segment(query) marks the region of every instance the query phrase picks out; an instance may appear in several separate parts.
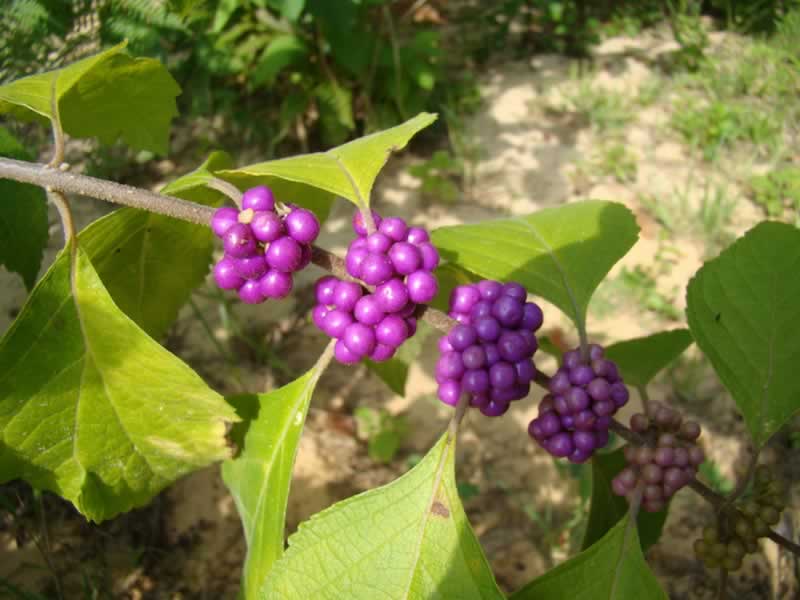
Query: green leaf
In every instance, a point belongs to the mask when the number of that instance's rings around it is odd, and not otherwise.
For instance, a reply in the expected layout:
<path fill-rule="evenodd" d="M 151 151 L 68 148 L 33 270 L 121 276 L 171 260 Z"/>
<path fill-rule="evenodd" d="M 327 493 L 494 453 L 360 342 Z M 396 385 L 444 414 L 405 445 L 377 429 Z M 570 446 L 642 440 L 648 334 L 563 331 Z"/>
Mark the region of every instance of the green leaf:
<path fill-rule="evenodd" d="M 511 596 L 509 600 L 626 600 L 630 599 L 669 600 L 646 563 L 639 545 L 636 527 L 629 527 L 630 517 L 622 519 L 599 541 L 584 551 L 533 581 Z"/>
<path fill-rule="evenodd" d="M 611 483 L 613 479 L 627 465 L 621 448 L 612 452 L 595 454 L 592 459 L 592 488 L 591 505 L 586 530 L 581 549 L 588 548 L 599 540 L 628 513 L 628 501 L 612 492 Z M 637 517 L 638 534 L 643 552 L 659 540 L 667 514 L 667 508 L 662 511 L 652 513 L 641 510 Z"/>
<path fill-rule="evenodd" d="M 80 233 L 79 240 L 115 304 L 152 337 L 157 339 L 163 336 L 194 289 L 203 283 L 209 270 L 214 244 L 211 228 L 132 208 L 122 208 L 96 221 Z M 205 204 L 219 205 L 223 197 L 221 193 L 204 186 L 212 176 L 211 169 L 230 166 L 232 161 L 226 153 L 214 151 L 201 166 L 164 187 L 161 193 Z"/>
<path fill-rule="evenodd" d="M 355 124 L 352 111 L 352 92 L 332 80 L 319 84 L 314 91 L 314 95 L 317 100 L 321 130 L 324 143 L 329 144 L 337 144 L 347 139 L 350 132 L 355 128 Z"/>
<path fill-rule="evenodd" d="M 284 68 L 307 56 L 308 52 L 303 40 L 292 34 L 282 34 L 273 38 L 264 50 L 250 77 L 254 85 L 271 84 Z"/>
<path fill-rule="evenodd" d="M 144 504 L 179 477 L 230 455 L 225 442 L 226 423 L 238 420 L 233 410 L 186 365 L 149 337 L 115 306 L 85 253 L 78 248 L 71 281 L 69 253 L 63 252 L 38 284 L 0 345 L 0 482 L 20 477 L 39 489 L 50 490 L 69 500 L 88 518 L 98 522 Z"/>
<path fill-rule="evenodd" d="M 426 339 L 434 330 L 424 322 L 420 321 L 415 335 L 401 345 L 395 356 L 387 361 L 379 363 L 370 360 L 366 361 L 368 368 L 378 375 L 394 393 L 404 397 L 408 373 L 411 363 L 415 361 L 422 349 Z"/>
<path fill-rule="evenodd" d="M 368 206 L 372 189 L 375 179 L 393 151 L 402 149 L 417 132 L 432 123 L 437 118 L 434 114 L 422 113 L 395 127 L 360 138 L 326 152 L 308 154 L 250 165 L 236 169 L 219 171 L 217 175 L 243 187 L 258 183 L 264 183 L 273 187 L 280 198 L 284 196 L 279 189 L 280 182 L 295 183 L 291 189 L 287 189 L 285 193 L 296 195 L 298 204 L 312 187 L 327 193 L 328 197 L 339 196 L 348 200 L 359 206 Z"/>
<path fill-rule="evenodd" d="M 612 267 L 636 243 L 639 229 L 631 212 L 621 204 L 602 201 L 585 201 L 542 210 L 528 216 L 441 228 L 433 232 L 433 240 L 444 258 L 482 277 L 519 282 L 531 293 L 542 296 L 564 311 L 580 328 L 584 326 L 587 305 L 595 289 Z"/>
<path fill-rule="evenodd" d="M 44 249 L 48 241 L 48 214 L 46 196 L 44 190 L 37 186 L 4 179 L 0 179 L 0 265 L 4 265 L 7 270 L 18 273 L 22 278 L 29 292 L 33 287 L 41 265 Z M 24 148 L 5 128 L 0 127 L 0 155 L 20 160 L 32 160 L 32 156 Z"/>
<path fill-rule="evenodd" d="M 800 354 L 800 336 L 798 330 L 798 298 L 800 294 L 800 279 L 797 275 L 800 264 L 800 230 L 790 225 L 776 222 L 763 222 L 752 229 L 717 257 L 703 266 L 690 282 L 687 291 L 687 314 L 689 327 L 697 344 L 708 357 L 719 377 L 731 393 L 743 416 L 756 445 L 760 447 L 800 408 L 800 399 L 797 393 L 797 359 Z"/>
<path fill-rule="evenodd" d="M 267 394 L 236 396 L 228 399 L 243 420 L 233 428 L 232 437 L 241 450 L 235 459 L 226 461 L 222 466 L 222 476 L 235 501 L 243 526 L 248 549 L 242 576 L 243 597 L 247 599 L 256 598 L 260 585 L 284 550 L 284 534 L 286 507 L 294 462 L 308 407 L 316 384 L 325 367 L 321 359 L 314 368 L 288 385 Z"/>
<path fill-rule="evenodd" d="M 292 22 L 296 21 L 301 14 L 305 6 L 305 0 L 268 0 L 268 5 L 278 11 L 283 17 Z"/>
<path fill-rule="evenodd" d="M 410 471 L 392 483 L 345 500 L 319 513 L 301 525 L 297 533 L 289 538 L 289 547 L 282 559 L 277 562 L 261 590 L 261 598 L 336 600 L 414 599 L 441 598 L 465 600 L 502 598 L 479 544 L 465 516 L 456 487 L 454 473 L 455 439 L 445 434 L 423 460 Z"/>
<path fill-rule="evenodd" d="M 608 359 L 615 361 L 626 383 L 635 386 L 646 386 L 656 374 L 680 356 L 692 342 L 691 334 L 685 329 L 678 329 L 670 331 L 657 333 L 652 335 L 620 342 L 608 346 L 605 353 Z"/>
<path fill-rule="evenodd" d="M 53 119 L 53 94 L 57 103 L 64 131 L 71 136 L 81 138 L 98 137 L 104 144 L 112 144 L 120 137 L 133 148 L 167 154 L 170 122 L 178 114 L 175 99 L 180 93 L 180 88 L 163 65 L 157 60 L 146 58 L 133 58 L 124 53 L 125 42 L 105 51 L 60 69 L 23 78 L 0 87 L 0 114 L 10 113 L 16 117 L 28 120 Z"/>

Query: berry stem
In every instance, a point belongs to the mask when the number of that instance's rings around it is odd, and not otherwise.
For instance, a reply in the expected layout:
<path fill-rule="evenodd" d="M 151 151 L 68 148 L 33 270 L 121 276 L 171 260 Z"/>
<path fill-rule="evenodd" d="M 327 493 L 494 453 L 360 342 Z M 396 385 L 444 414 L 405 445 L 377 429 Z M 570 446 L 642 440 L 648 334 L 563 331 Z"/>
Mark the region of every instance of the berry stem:
<path fill-rule="evenodd" d="M 60 114 L 57 99 L 57 92 L 56 88 L 59 75 L 57 71 L 51 83 L 51 125 L 53 134 L 54 144 L 53 155 L 49 164 L 50 168 L 60 169 L 64 162 L 65 150 L 65 142 L 63 129 L 61 123 Z"/>
<path fill-rule="evenodd" d="M 206 185 L 224 194 L 234 202 L 241 210 L 243 194 L 237 187 L 230 183 L 221 179 L 212 176 Z"/>

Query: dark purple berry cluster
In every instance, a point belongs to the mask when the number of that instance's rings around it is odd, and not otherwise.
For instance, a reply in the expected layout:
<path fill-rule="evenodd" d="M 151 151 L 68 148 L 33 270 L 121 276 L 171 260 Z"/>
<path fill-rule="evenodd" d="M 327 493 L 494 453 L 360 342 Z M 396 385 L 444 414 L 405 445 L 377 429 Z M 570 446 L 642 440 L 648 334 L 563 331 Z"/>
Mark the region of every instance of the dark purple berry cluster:
<path fill-rule="evenodd" d="M 593 344 L 588 347 L 588 360 L 584 362 L 578 349 L 571 350 L 563 354 L 563 364 L 552 377 L 549 384 L 549 393 L 541 401 L 537 417 L 530 422 L 528 429 L 529 435 L 553 456 L 561 458 L 565 457 L 575 463 L 582 463 L 592 456 L 595 450 L 604 447 L 609 441 L 608 431 L 613 415 L 629 400 L 629 393 L 621 378 L 614 362 L 604 358 L 604 351 L 599 345 Z"/>
<path fill-rule="evenodd" d="M 641 505 L 645 511 L 655 512 L 662 510 L 674 494 L 695 478 L 699 466 L 705 459 L 704 451 L 696 442 L 701 432 L 700 426 L 694 421 L 684 421 L 680 413 L 657 402 L 650 402 L 648 406 L 649 417 L 641 413 L 634 414 L 630 419 L 631 429 L 643 437 L 647 443 L 641 446 L 625 445 L 624 452 L 628 465 L 612 481 L 612 489 L 615 494 L 631 499 L 638 489 L 642 494 Z"/>
<path fill-rule="evenodd" d="M 265 186 L 257 186 L 246 191 L 243 195 L 241 210 L 230 207 L 219 208 L 213 215 L 211 226 L 213 231 L 223 242 L 225 254 L 214 267 L 214 278 L 220 289 L 237 290 L 241 301 L 250 304 L 258 304 L 270 298 L 284 298 L 291 292 L 293 285 L 292 273 L 296 272 L 308 265 L 311 259 L 311 244 L 317 239 L 321 225 L 312 211 L 291 205 L 278 213 L 272 191 Z"/>
<path fill-rule="evenodd" d="M 375 286 L 375 295 L 385 313 L 395 313 L 403 309 L 409 304 L 424 304 L 432 301 L 438 291 L 438 284 L 433 272 L 439 264 L 439 253 L 431 243 L 428 233 L 421 227 L 409 227 L 403 219 L 396 217 L 381 218 L 377 213 L 371 212 L 377 231 L 368 235 L 361 212 L 356 212 L 353 218 L 353 228 L 358 237 L 349 245 L 345 260 L 348 274 L 370 286 Z"/>
<path fill-rule="evenodd" d="M 333 276 L 325 276 L 317 281 L 315 289 L 316 304 L 312 311 L 312 319 L 318 328 L 337 341 L 334 352 L 336 359 L 343 364 L 353 364 L 366 357 L 380 363 L 391 358 L 402 343 L 416 332 L 417 320 L 412 315 L 417 305 L 406 300 L 400 309 L 391 310 L 396 306 L 377 290 L 372 293 L 356 282 L 343 280 Z"/>
<path fill-rule="evenodd" d="M 785 510 L 787 486 L 785 481 L 774 474 L 770 468 L 761 464 L 756 470 L 752 490 L 749 496 L 739 501 L 732 507 L 725 507 L 718 515 L 716 525 L 705 527 L 702 537 L 694 542 L 695 556 L 704 563 L 707 568 L 716 568 L 721 567 L 729 571 L 735 571 L 741 567 L 744 556 L 758 551 L 758 539 L 769 535 L 771 527 L 779 523 L 781 513 Z"/>
<path fill-rule="evenodd" d="M 535 333 L 543 324 L 543 315 L 539 305 L 526 301 L 527 291 L 519 284 L 485 280 L 474 284 L 457 286 L 450 295 L 449 313 L 459 324 L 439 340 L 440 357 L 435 370 L 439 399 L 446 404 L 456 406 L 462 394 L 468 394 L 470 406 L 478 408 L 485 416 L 500 416 L 507 411 L 511 402 L 527 396 L 536 371 L 532 358 L 539 346 Z"/>

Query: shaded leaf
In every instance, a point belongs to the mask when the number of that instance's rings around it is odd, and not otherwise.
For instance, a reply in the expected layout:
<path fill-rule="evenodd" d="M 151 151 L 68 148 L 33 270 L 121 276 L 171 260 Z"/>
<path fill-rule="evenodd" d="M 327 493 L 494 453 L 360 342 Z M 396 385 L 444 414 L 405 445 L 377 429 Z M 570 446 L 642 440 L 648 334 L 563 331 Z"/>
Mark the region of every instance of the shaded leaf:
<path fill-rule="evenodd" d="M 284 68 L 307 56 L 308 51 L 302 40 L 293 34 L 284 34 L 274 37 L 263 51 L 250 77 L 253 85 L 271 84 Z"/>
<path fill-rule="evenodd" d="M 776 222 L 763 222 L 752 229 L 717 257 L 704 265 L 690 282 L 687 291 L 687 316 L 690 329 L 697 344 L 708 357 L 719 377 L 731 393 L 744 418 L 755 444 L 761 446 L 800 409 L 800 398 L 797 393 L 797 361 L 800 356 L 800 337 L 797 333 L 800 310 L 800 279 L 797 275 L 800 264 L 800 230 L 790 225 Z"/>
<path fill-rule="evenodd" d="M 180 93 L 180 88 L 163 65 L 157 60 L 146 58 L 133 58 L 124 53 L 125 42 L 100 53 L 76 62 L 63 68 L 23 78 L 0 87 L 0 114 L 10 113 L 16 117 L 29 120 L 53 119 L 51 98 L 55 95 L 64 131 L 71 136 L 82 138 L 96 137 L 105 144 L 112 144 L 120 137 L 133 148 L 167 154 L 170 121 L 178 114 L 175 99 Z"/>
<path fill-rule="evenodd" d="M 235 412 L 186 365 L 150 338 L 115 306 L 85 253 L 78 248 L 72 283 L 70 279 L 70 255 L 63 252 L 34 290 L 24 308 L 0 344 L 0 482 L 20 477 L 35 487 L 50 490 L 71 501 L 90 520 L 101 521 L 144 504 L 179 477 L 229 455 L 225 440 L 226 422 L 236 421 Z"/>
<path fill-rule="evenodd" d="M 381 599 L 442 598 L 465 600 L 502 598 L 479 544 L 465 516 L 456 487 L 454 473 L 455 440 L 446 433 L 423 459 L 410 471 L 392 483 L 345 500 L 316 515 L 301 525 L 297 533 L 289 538 L 289 549 L 276 564 L 261 590 L 261 598 L 293 598 L 375 600 L 377 591 Z"/>
<path fill-rule="evenodd" d="M 432 234 L 433 240 L 444 258 L 482 277 L 521 283 L 533 294 L 542 296 L 563 310 L 579 327 L 583 327 L 588 303 L 597 286 L 617 261 L 624 256 L 637 240 L 639 230 L 632 213 L 621 204 L 602 201 L 585 201 L 542 210 L 527 216 L 437 229 Z"/>
<path fill-rule="evenodd" d="M 612 492 L 611 481 L 626 465 L 622 448 L 608 453 L 596 453 L 592 459 L 592 488 L 591 503 L 587 526 L 581 549 L 586 549 L 599 540 L 628 513 L 628 501 Z M 659 540 L 667 515 L 668 507 L 662 511 L 652 513 L 641 510 L 637 517 L 638 534 L 643 552 Z"/>
<path fill-rule="evenodd" d="M 0 265 L 4 265 L 7 270 L 18 273 L 22 278 L 28 291 L 33 288 L 41 265 L 44 249 L 48 241 L 48 214 L 46 196 L 44 190 L 37 186 L 0 178 Z M 20 160 L 32 160 L 32 156 L 25 149 L 5 128 L 0 127 L 0 155 Z"/>
<path fill-rule="evenodd" d="M 670 364 L 681 355 L 692 342 L 691 334 L 685 329 L 677 329 L 670 331 L 657 333 L 652 335 L 615 343 L 606 348 L 606 357 L 616 362 L 621 373 L 626 383 L 635 386 L 646 386 L 658 372 Z"/>
<path fill-rule="evenodd" d="M 245 186 L 262 183 L 272 186 L 280 197 L 292 194 L 300 204 L 311 187 L 327 193 L 328 197 L 339 196 L 352 202 L 358 206 L 369 205 L 371 192 L 375 179 L 392 152 L 404 148 L 413 135 L 436 120 L 436 115 L 423 113 L 398 126 L 360 138 L 326 152 L 314 153 L 250 165 L 236 169 L 219 171 L 217 175 L 238 185 Z"/>
<path fill-rule="evenodd" d="M 325 365 L 320 361 L 313 369 L 289 384 L 270 393 L 257 395 L 241 395 L 228 398 L 242 420 L 232 431 L 232 437 L 241 451 L 235 459 L 226 461 L 222 466 L 222 476 L 236 503 L 242 522 L 247 543 L 247 553 L 242 576 L 242 590 L 244 598 L 256 598 L 259 586 L 271 569 L 274 562 L 283 554 L 286 507 L 296 453 L 312 394 Z"/>
<path fill-rule="evenodd" d="M 79 236 L 80 243 L 117 306 L 152 337 L 157 339 L 164 335 L 195 288 L 202 284 L 209 270 L 215 240 L 210 228 L 145 211 L 126 207 L 118 210 L 92 223 Z M 214 152 L 200 167 L 170 183 L 160 191 L 165 194 L 215 206 L 221 203 L 223 195 L 217 191 L 204 186 L 212 175 L 211 169 L 230 166 L 232 160 L 226 153 Z"/>
<path fill-rule="evenodd" d="M 639 543 L 636 527 L 627 527 L 631 520 L 627 517 L 620 520 L 604 537 L 584 551 L 533 581 L 511 596 L 509 600 L 619 600 L 626 599 L 668 600 L 667 596 L 644 560 Z"/>
<path fill-rule="evenodd" d="M 428 336 L 434 332 L 433 328 L 420 320 L 415 334 L 412 338 L 403 343 L 393 358 L 381 363 L 375 362 L 368 359 L 365 361 L 369 369 L 376 373 L 387 385 L 393 392 L 401 396 L 405 396 L 405 388 L 410 366 L 418 357 Z"/>

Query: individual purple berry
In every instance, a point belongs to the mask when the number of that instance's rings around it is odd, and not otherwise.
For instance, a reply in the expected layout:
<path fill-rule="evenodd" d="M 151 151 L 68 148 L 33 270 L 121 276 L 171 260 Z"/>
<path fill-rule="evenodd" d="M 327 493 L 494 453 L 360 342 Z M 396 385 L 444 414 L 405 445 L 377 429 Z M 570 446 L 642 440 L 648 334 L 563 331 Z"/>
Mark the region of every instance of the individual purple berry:
<path fill-rule="evenodd" d="M 464 374 L 461 381 L 462 386 L 465 391 L 473 393 L 480 393 L 488 391 L 490 385 L 489 376 L 486 370 L 478 368 L 466 371 Z"/>
<path fill-rule="evenodd" d="M 249 189 L 244 192 L 242 198 L 242 210 L 252 209 L 254 211 L 273 211 L 275 207 L 275 202 L 273 193 L 268 187 L 261 185 Z"/>
<path fill-rule="evenodd" d="M 240 223 L 236 223 L 227 229 L 223 237 L 223 245 L 226 254 L 233 258 L 243 258 L 251 255 L 256 251 L 257 245 L 256 241 L 249 226 Z"/>
<path fill-rule="evenodd" d="M 362 268 L 363 264 L 370 254 L 366 247 L 359 247 L 357 248 L 353 248 L 348 251 L 345 258 L 345 265 L 347 273 L 351 276 L 357 278 L 361 278 Z"/>
<path fill-rule="evenodd" d="M 239 212 L 237 209 L 230 207 L 221 207 L 216 210 L 212 217 L 211 226 L 213 233 L 221 239 L 230 227 L 238 223 L 238 216 Z"/>
<path fill-rule="evenodd" d="M 516 382 L 516 372 L 513 366 L 506 362 L 500 361 L 489 367 L 489 372 L 490 382 L 493 388 L 500 389 L 507 389 L 512 387 Z"/>
<path fill-rule="evenodd" d="M 371 353 L 374 349 L 376 342 L 374 332 L 372 328 L 358 322 L 354 322 L 345 329 L 342 339 L 349 350 L 358 356 L 362 357 Z"/>
<path fill-rule="evenodd" d="M 493 306 L 492 302 L 485 300 L 480 300 L 474 304 L 468 313 L 471 319 L 476 322 L 481 319 L 486 318 L 493 318 L 491 315 Z M 453 311 L 457 314 L 462 314 L 457 311 Z"/>
<path fill-rule="evenodd" d="M 577 349 L 576 349 L 565 352 L 562 357 L 562 362 L 564 367 L 569 370 L 576 368 L 582 364 L 582 361 L 580 353 Z"/>
<path fill-rule="evenodd" d="M 381 322 L 385 315 L 376 297 L 371 293 L 360 298 L 356 303 L 354 309 L 354 314 L 357 320 L 364 325 L 373 326 Z"/>
<path fill-rule="evenodd" d="M 375 347 L 368 357 L 375 362 L 383 362 L 393 357 L 396 351 L 396 347 L 383 344 L 379 343 L 376 343 Z"/>
<path fill-rule="evenodd" d="M 512 331 L 504 331 L 497 340 L 497 347 L 502 359 L 512 363 L 515 363 L 520 360 L 526 355 L 527 345 L 525 339 L 519 333 Z"/>
<path fill-rule="evenodd" d="M 357 283 L 350 281 L 339 281 L 336 286 L 333 295 L 333 304 L 339 309 L 346 312 L 352 312 L 356 304 L 363 294 L 363 288 Z"/>
<path fill-rule="evenodd" d="M 560 457 L 568 457 L 574 450 L 574 444 L 571 436 L 567 433 L 558 433 L 547 440 L 547 449 L 553 456 Z"/>
<path fill-rule="evenodd" d="M 220 289 L 228 290 L 239 289 L 245 282 L 244 278 L 239 275 L 236 268 L 235 259 L 228 257 L 224 257 L 215 265 L 213 273 L 215 281 Z"/>
<path fill-rule="evenodd" d="M 366 237 L 367 248 L 370 252 L 378 254 L 384 254 L 393 246 L 393 240 L 388 236 L 379 232 L 376 232 Z"/>
<path fill-rule="evenodd" d="M 480 407 L 480 411 L 487 417 L 497 417 L 501 416 L 507 412 L 510 405 L 509 402 L 504 402 L 492 399 L 484 406 Z"/>
<path fill-rule="evenodd" d="M 339 282 L 338 278 L 331 276 L 323 276 L 315 283 L 315 297 L 318 304 L 323 305 L 330 305 L 334 304 L 335 291 Z"/>
<path fill-rule="evenodd" d="M 392 268 L 392 264 L 387 256 L 382 254 L 370 253 L 364 259 L 360 269 L 360 279 L 369 285 L 379 285 L 389 280 L 394 273 Z"/>
<path fill-rule="evenodd" d="M 477 340 L 477 335 L 474 327 L 467 325 L 457 325 L 452 329 L 448 335 L 448 339 L 450 343 L 456 351 L 462 351 L 474 344 Z"/>
<path fill-rule="evenodd" d="M 392 313 L 400 311 L 408 304 L 409 296 L 406 286 L 400 279 L 394 278 L 376 287 L 375 296 L 382 310 L 387 313 Z"/>
<path fill-rule="evenodd" d="M 537 331 L 542 326 L 544 317 L 541 308 L 535 303 L 528 302 L 523 305 L 523 314 L 521 322 L 521 327 L 530 331 Z"/>
<path fill-rule="evenodd" d="M 438 267 L 440 260 L 440 256 L 436 248 L 429 242 L 423 242 L 417 246 L 420 252 L 422 259 L 422 269 L 433 272 Z"/>
<path fill-rule="evenodd" d="M 489 280 L 484 280 L 477 283 L 477 288 L 483 300 L 493 301 L 499 298 L 503 292 L 503 286 L 500 282 Z"/>
<path fill-rule="evenodd" d="M 416 303 L 425 304 L 434 299 L 438 291 L 438 284 L 436 279 L 430 272 L 420 270 L 412 273 L 408 276 L 406 284 L 407 284 L 410 300 Z"/>
<path fill-rule="evenodd" d="M 462 354 L 462 358 L 465 368 L 472 370 L 475 369 L 480 369 L 485 366 L 486 360 L 486 355 L 484 349 L 479 345 L 472 345 L 463 350 Z"/>
<path fill-rule="evenodd" d="M 356 234 L 363 237 L 368 234 L 365 224 L 363 220 L 363 216 L 360 211 L 356 211 L 353 216 L 352 223 L 353 229 Z M 375 211 L 371 211 L 372 217 L 376 228 L 379 228 L 382 221 L 380 216 Z"/>
<path fill-rule="evenodd" d="M 293 279 L 291 274 L 271 269 L 260 280 L 261 291 L 265 297 L 276 299 L 281 299 L 286 297 L 291 293 L 293 285 Z"/>
<path fill-rule="evenodd" d="M 586 389 L 588 393 L 594 400 L 601 401 L 609 399 L 611 395 L 611 387 L 605 378 L 595 378 L 589 382 Z"/>
<path fill-rule="evenodd" d="M 334 356 L 341 364 L 356 364 L 362 357 L 354 353 L 347 347 L 343 340 L 339 339 L 336 343 L 334 349 Z"/>
<path fill-rule="evenodd" d="M 311 314 L 313 323 L 320 329 L 323 330 L 323 325 L 324 319 L 329 311 L 327 307 L 321 304 L 317 304 L 312 310 Z"/>
<path fill-rule="evenodd" d="M 451 310 L 460 313 L 469 314 L 475 305 L 480 299 L 480 293 L 476 288 L 470 285 L 461 285 L 455 287 L 451 292 L 449 304 Z M 474 319 L 476 315 L 472 315 Z"/>
<path fill-rule="evenodd" d="M 561 395 L 567 392 L 572 387 L 567 372 L 560 370 L 554 374 L 550 381 L 549 388 L 550 392 L 555 395 Z"/>
<path fill-rule="evenodd" d="M 405 275 L 411 274 L 419 269 L 422 264 L 422 254 L 420 250 L 412 244 L 405 242 L 399 242 L 392 245 L 388 253 L 388 256 L 394 269 L 398 274 Z"/>
<path fill-rule="evenodd" d="M 320 224 L 314 213 L 306 209 L 300 208 L 295 208 L 285 217 L 284 224 L 289 235 L 297 242 L 303 244 L 309 244 L 315 241 L 319 234 L 320 230 Z"/>
<path fill-rule="evenodd" d="M 495 301 L 492 312 L 492 314 L 504 327 L 516 327 L 521 321 L 523 314 L 523 307 L 519 300 L 507 295 L 503 295 Z"/>
<path fill-rule="evenodd" d="M 238 289 L 238 294 L 241 301 L 247 304 L 258 304 L 264 301 L 265 297 L 262 292 L 260 286 L 260 282 L 256 280 L 248 280 Z"/>
<path fill-rule="evenodd" d="M 412 244 L 418 245 L 430 241 L 429 235 L 425 229 L 418 227 L 410 227 L 407 232 L 406 237 L 406 241 Z"/>
<path fill-rule="evenodd" d="M 409 331 L 405 320 L 399 316 L 390 314 L 384 317 L 375 329 L 376 339 L 378 343 L 397 348 L 407 339 Z"/>
<path fill-rule="evenodd" d="M 399 242 L 404 240 L 407 234 L 408 228 L 404 220 L 398 217 L 387 217 L 382 220 L 378 229 L 383 234 L 389 237 L 392 241 Z"/>
<path fill-rule="evenodd" d="M 353 323 L 353 319 L 350 312 L 342 310 L 337 308 L 329 311 L 323 320 L 323 331 L 331 337 L 339 339 L 343 336 L 347 327 Z"/>
<path fill-rule="evenodd" d="M 491 366 L 498 362 L 500 358 L 499 352 L 495 344 L 484 344 L 484 349 L 486 356 L 486 362 L 487 366 Z"/>
<path fill-rule="evenodd" d="M 272 269 L 288 273 L 295 272 L 300 266 L 302 259 L 302 249 L 298 242 L 288 236 L 284 236 L 269 244 L 266 253 L 267 262 Z"/>
<path fill-rule="evenodd" d="M 459 383 L 455 381 L 449 380 L 439 385 L 438 392 L 438 396 L 441 401 L 451 406 L 457 406 L 461 393 L 461 387 Z"/>
<path fill-rule="evenodd" d="M 521 384 L 529 384 L 535 377 L 536 373 L 536 369 L 531 359 L 524 359 L 515 363 L 514 365 L 517 375 L 517 382 Z"/>
<path fill-rule="evenodd" d="M 267 270 L 267 264 L 265 258 L 262 254 L 257 254 L 241 258 L 233 259 L 236 271 L 243 279 L 259 279 Z"/>
<path fill-rule="evenodd" d="M 458 352 L 450 352 L 445 354 L 441 355 L 436 365 L 436 374 L 444 378 L 451 379 L 459 379 L 463 374 L 465 370 L 461 356 Z"/>
<path fill-rule="evenodd" d="M 523 286 L 519 284 L 514 282 L 510 282 L 503 286 L 503 293 L 524 302 L 527 296 L 527 292 Z"/>
<path fill-rule="evenodd" d="M 474 327 L 479 339 L 485 342 L 493 342 L 499 339 L 502 330 L 500 324 L 492 317 L 484 317 L 475 321 Z"/>

